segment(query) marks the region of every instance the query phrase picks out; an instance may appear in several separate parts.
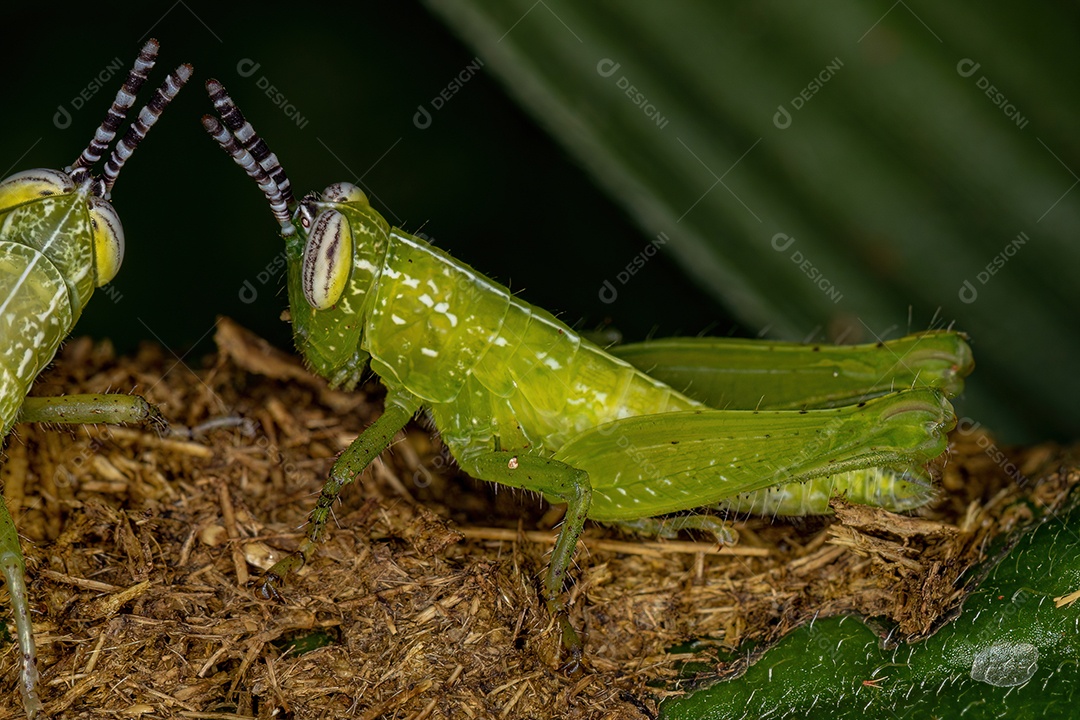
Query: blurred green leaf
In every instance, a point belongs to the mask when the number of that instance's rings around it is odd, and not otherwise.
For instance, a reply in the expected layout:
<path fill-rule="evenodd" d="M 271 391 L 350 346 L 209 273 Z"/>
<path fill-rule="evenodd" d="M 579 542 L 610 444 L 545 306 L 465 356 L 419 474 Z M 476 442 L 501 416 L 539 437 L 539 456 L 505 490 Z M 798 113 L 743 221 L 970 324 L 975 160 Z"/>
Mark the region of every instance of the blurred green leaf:
<path fill-rule="evenodd" d="M 1080 290 L 1072 275 L 1080 268 L 1078 154 L 1071 121 L 1080 109 L 1072 88 L 1078 52 L 1072 38 L 1077 10 L 1043 6 L 962 8 L 936 4 L 591 2 L 555 0 L 427 0 L 427 4 L 469 43 L 510 92 L 573 154 L 695 281 L 729 305 L 749 327 L 785 339 L 806 339 L 822 333 L 839 341 L 874 340 L 950 322 L 971 335 L 978 365 L 961 411 L 1017 440 L 1080 435 L 1080 375 L 1074 372 L 1080 337 L 1073 331 Z M 630 272 L 611 285 L 616 292 L 635 280 Z M 627 250 L 626 264 L 632 268 L 640 237 Z"/>

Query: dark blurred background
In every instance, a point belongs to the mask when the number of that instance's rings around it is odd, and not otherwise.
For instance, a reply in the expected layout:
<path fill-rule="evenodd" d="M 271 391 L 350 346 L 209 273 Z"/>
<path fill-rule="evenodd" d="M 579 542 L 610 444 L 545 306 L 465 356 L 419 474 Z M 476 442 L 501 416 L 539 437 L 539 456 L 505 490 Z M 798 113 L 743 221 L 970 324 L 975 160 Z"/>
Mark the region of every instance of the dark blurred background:
<path fill-rule="evenodd" d="M 194 63 L 197 75 L 136 154 L 116 185 L 114 201 L 127 233 L 125 266 L 107 293 L 96 295 L 75 333 L 111 338 L 121 353 L 146 340 L 160 343 L 193 366 L 211 351 L 214 317 L 226 314 L 285 348 L 290 346 L 289 328 L 278 319 L 286 304 L 282 275 L 269 271 L 281 249 L 274 223 L 257 188 L 203 133 L 198 119 L 211 108 L 201 84 L 209 77 L 219 78 L 278 155 L 300 194 L 338 180 L 359 180 L 391 223 L 432 238 L 435 243 L 582 330 L 611 325 L 629 340 L 676 334 L 759 335 L 770 327 L 720 305 L 715 287 L 705 292 L 663 254 L 646 262 L 631 282 L 618 285 L 618 303 L 602 303 L 599 290 L 656 236 L 640 228 L 494 80 L 493 58 L 469 48 L 424 7 L 409 2 L 348 3 L 330 12 L 320 8 L 271 4 L 237 6 L 195 1 L 98 11 L 96 21 L 83 6 L 7 9 L 0 35 L 9 61 L 0 79 L 2 147 L 0 171 L 68 165 L 90 139 L 144 39 L 156 36 L 163 49 L 141 99 L 179 62 Z M 1016 441 L 1073 436 L 1080 425 L 1080 413 L 1041 412 L 1036 398 L 1011 418 L 1008 410 L 976 415 Z M 1076 362 L 1059 348 L 1031 348 L 1031 362 L 1014 372 L 1039 374 L 1041 366 Z M 798 324 L 797 340 L 828 337 L 829 316 Z M 903 308 L 892 307 L 897 335 L 925 328 L 931 317 L 919 311 L 906 328 Z M 827 47 L 809 58 L 798 76 L 808 77 L 833 56 Z M 714 69 L 753 88 L 754 77 L 735 64 Z M 864 238 L 868 262 L 888 262 L 890 250 Z M 978 270 L 997 250 L 969 254 L 966 268 Z M 999 248 L 1021 228 L 1006 226 L 985 248 Z M 814 163 L 830 173 L 828 148 L 814 147 Z M 769 25 L 767 17 L 745 17 L 747 34 Z M 798 92 L 801 84 L 768 89 L 783 101 Z M 1050 188 L 1056 196 L 1069 188 L 1071 171 L 1061 170 L 1060 187 Z M 1014 317 L 1002 319 L 1003 338 L 1023 324 Z M 934 177 L 908 177 L 933 195 Z M 1072 295 L 1062 291 L 1055 310 L 1068 313 Z M 940 162 L 958 167 L 966 161 L 961 153 Z M 839 237 L 855 233 L 841 222 L 834 230 Z M 739 29 L 737 13 L 725 27 L 729 33 Z M 1075 330 L 1062 327 L 1062 338 L 1075 341 Z M 900 21 L 918 30 L 918 23 L 908 15 Z M 1049 105 L 1055 100 L 1051 87 L 1042 98 Z M 964 328 L 963 316 L 945 314 Z M 993 375 L 982 391 L 994 393 Z M 1071 213 L 1076 199 L 1062 196 Z"/>
<path fill-rule="evenodd" d="M 195 64 L 195 76 L 121 174 L 113 195 L 127 238 L 126 257 L 111 294 L 96 294 L 75 332 L 111 338 L 121 352 L 144 340 L 157 340 L 190 360 L 214 349 L 209 334 L 217 314 L 228 315 L 285 348 L 291 345 L 288 327 L 278 319 L 286 304 L 282 277 L 259 276 L 282 249 L 275 224 L 258 189 L 203 132 L 198 118 L 212 110 L 202 83 L 211 76 L 221 81 L 280 158 L 299 194 L 359 176 L 388 220 L 412 232 L 422 232 L 455 255 L 575 325 L 590 329 L 610 321 L 629 337 L 641 337 L 655 328 L 666 334 L 732 326 L 719 305 L 685 281 L 668 261 L 650 263 L 613 316 L 598 297 L 602 277 L 616 273 L 628 248 L 646 244 L 639 230 L 503 92 L 485 71 L 477 72 L 423 130 L 413 119 L 475 56 L 422 7 L 411 3 L 359 3 L 340 6 L 333 18 L 316 18 L 310 12 L 226 9 L 224 4 L 185 2 L 162 8 L 110 13 L 97 26 L 72 13 L 50 14 L 48 23 L 27 18 L 4 23 L 0 36 L 14 61 L 0 79 L 0 93 L 6 100 L 0 123 L 4 139 L 0 165 L 11 170 L 68 165 L 88 142 L 146 37 L 157 37 L 163 50 L 142 96 L 179 62 Z M 79 110 L 72 101 L 118 59 L 123 66 Z M 258 290 L 255 302 L 243 302 L 240 292 L 246 279 Z M 73 119 L 60 130 L 53 119 L 62 103 Z M 648 314 L 632 310 L 632 294 L 655 308 Z M 281 106 L 265 94 L 269 85 L 286 100 Z M 662 287 L 665 310 L 651 304 Z"/>

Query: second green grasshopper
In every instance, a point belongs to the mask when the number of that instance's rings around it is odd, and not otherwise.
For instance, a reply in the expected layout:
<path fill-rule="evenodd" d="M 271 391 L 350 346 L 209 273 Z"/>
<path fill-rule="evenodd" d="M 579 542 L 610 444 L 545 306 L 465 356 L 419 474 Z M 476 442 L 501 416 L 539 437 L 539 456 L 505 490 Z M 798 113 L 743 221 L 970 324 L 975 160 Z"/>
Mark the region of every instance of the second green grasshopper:
<path fill-rule="evenodd" d="M 35 379 L 52 360 L 63 339 L 69 334 L 96 289 L 113 280 L 124 257 L 124 235 L 118 214 L 110 202 L 112 189 L 124 164 L 192 74 L 191 65 L 180 65 L 160 86 L 110 153 L 109 148 L 158 56 L 159 42 L 147 40 L 94 137 L 72 165 L 62 170 L 40 168 L 19 172 L 0 181 L 0 447 L 16 424 L 28 422 L 76 424 L 111 423 L 160 423 L 158 411 L 141 397 L 115 394 L 26 397 Z M 15 522 L 0 496 L 0 568 L 10 600 L 22 662 L 19 686 L 27 716 L 34 719 L 43 709 L 38 693 L 38 672 L 25 565 Z M 105 157 L 100 176 L 92 170 Z"/>
<path fill-rule="evenodd" d="M 876 345 L 839 347 L 685 338 L 604 351 L 546 312 L 420 238 L 389 225 L 354 184 L 337 183 L 295 202 L 284 170 L 217 81 L 206 85 L 220 118 L 204 116 L 205 128 L 262 188 L 286 244 L 290 312 L 296 343 L 311 369 L 338 387 L 354 388 L 368 364 L 387 387 L 384 413 L 338 457 L 311 515 L 304 542 L 267 572 L 259 586 L 263 596 L 274 597 L 286 577 L 311 559 L 339 493 L 375 459 L 417 412 L 426 409 L 458 465 L 472 477 L 535 492 L 568 507 L 543 586 L 546 605 L 558 622 L 571 667 L 580 660 L 583 643 L 568 617 L 562 591 L 585 519 L 662 530 L 658 516 L 720 504 L 775 512 L 826 511 L 829 494 L 843 491 L 852 499 L 902 510 L 929 499 L 926 464 L 943 453 L 956 416 L 947 398 L 959 392 L 974 363 L 963 336 L 954 332 L 926 333 Z M 718 518 L 698 513 L 668 524 L 724 532 Z"/>

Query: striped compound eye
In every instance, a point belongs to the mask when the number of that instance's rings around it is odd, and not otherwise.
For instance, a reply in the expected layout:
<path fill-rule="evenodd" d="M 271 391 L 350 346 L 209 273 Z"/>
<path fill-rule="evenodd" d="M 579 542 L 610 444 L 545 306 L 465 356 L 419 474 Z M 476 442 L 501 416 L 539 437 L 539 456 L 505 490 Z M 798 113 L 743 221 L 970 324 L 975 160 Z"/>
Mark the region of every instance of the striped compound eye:
<path fill-rule="evenodd" d="M 305 297 L 312 307 L 323 311 L 333 306 L 343 294 L 349 276 L 353 251 L 350 225 L 343 214 L 335 210 L 329 209 L 322 212 L 316 217 L 309 234 L 302 261 L 302 284 Z"/>
<path fill-rule="evenodd" d="M 95 286 L 100 287 L 109 282 L 116 276 L 122 263 L 125 249 L 124 232 L 118 216 L 111 204 L 101 198 L 91 197 L 89 201 L 90 216 L 92 227 L 95 276 Z"/>
<path fill-rule="evenodd" d="M 329 185 L 323 192 L 323 199 L 328 202 L 345 203 L 361 203 L 365 205 L 369 204 L 366 194 L 358 187 L 352 183 L 344 182 L 340 182 Z"/>
<path fill-rule="evenodd" d="M 58 170 L 42 169 L 32 169 L 11 175 L 0 183 L 0 209 L 6 209 L 27 202 L 50 196 L 66 194 L 75 191 L 75 184 L 68 174 Z"/>

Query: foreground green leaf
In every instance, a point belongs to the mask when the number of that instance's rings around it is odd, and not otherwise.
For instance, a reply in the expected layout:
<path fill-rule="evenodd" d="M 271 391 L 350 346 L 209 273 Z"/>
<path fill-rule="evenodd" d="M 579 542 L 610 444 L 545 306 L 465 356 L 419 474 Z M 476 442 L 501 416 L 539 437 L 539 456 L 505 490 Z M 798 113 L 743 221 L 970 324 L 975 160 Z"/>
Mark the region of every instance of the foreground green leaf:
<path fill-rule="evenodd" d="M 687 698 L 666 702 L 661 715 L 669 720 L 757 718 L 828 718 L 862 720 L 868 717 L 989 719 L 1007 717 L 1011 719 L 1073 717 L 1080 694 L 1080 604 L 1069 600 L 1080 588 L 1080 510 L 1073 509 L 1067 516 L 1047 519 L 1025 535 L 965 602 L 960 617 L 925 641 L 882 650 L 878 636 L 855 618 L 831 618 L 791 632 L 738 679 L 723 682 Z"/>

